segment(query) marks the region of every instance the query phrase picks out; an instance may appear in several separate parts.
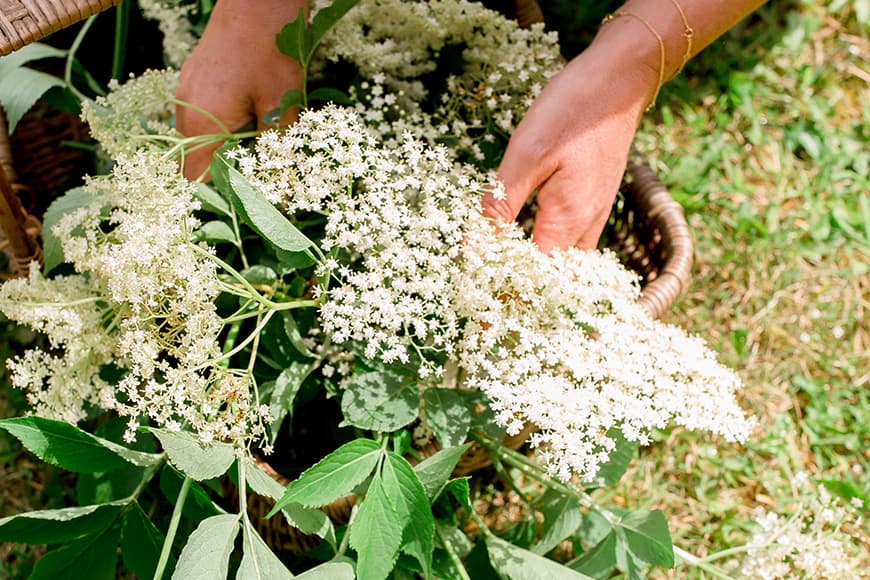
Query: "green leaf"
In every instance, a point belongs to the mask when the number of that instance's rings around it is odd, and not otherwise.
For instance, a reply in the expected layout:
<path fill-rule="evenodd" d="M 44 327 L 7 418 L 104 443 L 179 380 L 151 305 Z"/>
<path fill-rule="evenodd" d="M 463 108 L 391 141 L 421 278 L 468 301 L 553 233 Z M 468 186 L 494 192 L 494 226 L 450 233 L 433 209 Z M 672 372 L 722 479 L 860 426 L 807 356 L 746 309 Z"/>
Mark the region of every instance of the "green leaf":
<path fill-rule="evenodd" d="M 825 479 L 817 482 L 824 486 L 827 491 L 836 496 L 848 502 L 855 499 L 859 500 L 863 509 L 870 510 L 870 499 L 867 494 L 853 484 L 849 482 L 839 480 Z"/>
<path fill-rule="evenodd" d="M 414 469 L 430 501 L 435 499 L 447 481 L 459 460 L 472 443 L 468 443 L 459 447 L 452 447 L 443 449 L 416 465 Z"/>
<path fill-rule="evenodd" d="M 31 416 L 0 420 L 0 429 L 4 429 L 21 441 L 25 447 L 46 462 L 74 472 L 104 472 L 131 466 L 144 467 L 156 465 L 162 460 L 161 455 L 134 451 L 112 442 L 95 436 L 65 422 Z"/>
<path fill-rule="evenodd" d="M 495 413 L 492 411 L 488 397 L 480 391 L 475 390 L 473 391 L 458 391 L 465 400 L 466 407 L 469 409 L 471 417 L 471 428 L 484 434 L 485 436 L 493 441 L 499 442 L 503 440 L 505 436 L 505 428 L 499 425 L 496 419 Z"/>
<path fill-rule="evenodd" d="M 292 503 L 284 506 L 281 511 L 290 525 L 298 529 L 305 534 L 315 534 L 324 539 L 334 547 L 336 543 L 334 527 L 331 521 L 324 512 L 318 509 L 308 508 L 296 503 Z M 277 501 L 284 495 L 286 488 L 264 472 L 255 465 L 246 468 L 246 482 L 254 492 L 262 496 L 271 498 Z"/>
<path fill-rule="evenodd" d="M 331 102 L 340 105 L 351 105 L 352 101 L 347 94 L 340 90 L 332 88 L 318 88 L 308 94 L 308 102 L 316 101 Z"/>
<path fill-rule="evenodd" d="M 332 4 L 319 10 L 313 15 L 310 30 L 310 43 L 308 47 L 308 59 L 310 59 L 325 34 L 351 9 L 360 1 L 358 0 L 334 0 Z"/>
<path fill-rule="evenodd" d="M 275 580 L 294 578 L 290 572 L 251 526 L 243 526 L 244 539 L 243 546 L 243 557 L 236 576 L 237 580 Z"/>
<path fill-rule="evenodd" d="M 162 548 L 165 537 L 154 525 L 138 504 L 134 503 L 131 509 L 124 515 L 121 542 L 121 552 L 124 563 L 128 570 L 140 578 L 153 578 Z M 167 569 L 171 571 L 175 565 L 175 558 L 171 555 Z"/>
<path fill-rule="evenodd" d="M 289 311 L 282 312 L 282 317 L 285 333 L 287 337 L 299 353 L 310 358 L 316 358 L 315 354 L 311 352 L 305 344 L 292 313 Z"/>
<path fill-rule="evenodd" d="M 227 171 L 230 187 L 229 193 L 233 205 L 243 220 L 247 223 L 263 238 L 277 248 L 289 252 L 298 252 L 313 246 L 313 242 L 302 233 L 252 185 L 234 168 L 227 164 Z"/>
<path fill-rule="evenodd" d="M 430 388 L 425 391 L 423 395 L 425 414 L 429 424 L 442 447 L 455 447 L 463 444 L 467 437 L 471 419 L 471 414 L 464 404 L 464 400 L 455 390 L 436 388 Z"/>
<path fill-rule="evenodd" d="M 490 533 L 486 535 L 486 546 L 490 556 L 490 562 L 498 572 L 511 580 L 539 580 L 545 578 L 555 578 L 569 580 L 589 580 L 589 577 L 553 561 L 500 539 Z"/>
<path fill-rule="evenodd" d="M 77 209 L 89 206 L 92 202 L 101 200 L 101 196 L 81 187 L 77 187 L 69 190 L 50 204 L 44 215 L 42 228 L 43 244 L 44 270 L 47 273 L 65 261 L 62 247 L 60 241 L 55 235 L 52 230 L 62 217 Z"/>
<path fill-rule="evenodd" d="M 290 89 L 283 94 L 277 111 L 274 120 L 273 124 L 277 125 L 280 123 L 280 119 L 286 111 L 292 107 L 301 107 L 304 103 L 302 93 L 300 89 Z"/>
<path fill-rule="evenodd" d="M 401 551 L 415 558 L 422 567 L 424 577 L 431 577 L 432 552 L 434 539 L 435 521 L 424 488 L 408 461 L 393 452 L 387 452 L 387 459 L 384 463 L 382 473 L 384 491 L 392 500 L 398 516 L 404 527 L 403 531 Z"/>
<path fill-rule="evenodd" d="M 82 538 L 72 544 L 46 554 L 37 562 L 30 577 L 31 580 L 56 580 L 60 578 L 67 580 L 112 580 L 116 577 L 117 559 L 117 549 L 120 532 L 119 526 L 112 526 L 100 533 Z"/>
<path fill-rule="evenodd" d="M 194 520 L 199 521 L 224 512 L 213 503 L 206 491 L 194 481 L 190 486 L 182 511 L 183 515 Z M 162 493 L 169 502 L 174 506 L 185 477 L 168 463 L 161 472 L 159 484 Z"/>
<path fill-rule="evenodd" d="M 469 482 L 469 477 L 461 477 L 449 481 L 442 489 L 441 494 L 447 494 L 453 496 L 460 505 L 461 506 L 466 509 L 471 509 Z"/>
<path fill-rule="evenodd" d="M 390 432 L 405 426 L 417 417 L 419 404 L 419 391 L 416 383 L 391 371 L 376 371 L 354 376 L 346 387 L 341 404 L 346 423 L 360 428 L 383 432 Z"/>
<path fill-rule="evenodd" d="M 280 52 L 298 61 L 303 67 L 307 68 L 308 62 L 307 54 L 308 56 L 311 39 L 305 19 L 304 9 L 300 8 L 298 13 L 296 19 L 286 24 L 276 36 L 276 43 Z"/>
<path fill-rule="evenodd" d="M 152 428 L 150 430 L 160 441 L 172 464 L 179 470 L 186 475 L 197 481 L 214 478 L 224 474 L 233 462 L 235 456 L 233 445 L 221 443 L 214 443 L 207 446 L 202 445 L 196 436 L 187 432 L 172 432 L 164 429 Z"/>
<path fill-rule="evenodd" d="M 358 577 L 368 580 L 381 580 L 386 578 L 395 565 L 402 539 L 404 524 L 397 513 L 393 498 L 385 488 L 380 473 L 375 473 L 365 497 L 359 506 L 355 519 L 350 528 L 350 546 L 356 550 L 358 557 L 356 572 Z"/>
<path fill-rule="evenodd" d="M 383 453 L 377 442 L 366 439 L 356 439 L 344 445 L 328 455 L 306 471 L 296 480 L 290 484 L 284 495 L 276 504 L 267 517 L 271 517 L 281 508 L 291 503 L 296 503 L 309 507 L 323 506 L 349 494 L 352 490 L 369 476 Z"/>
<path fill-rule="evenodd" d="M 599 580 L 610 578 L 617 564 L 616 548 L 617 544 L 616 535 L 612 530 L 605 538 L 574 560 L 567 564 L 570 568 Z"/>
<path fill-rule="evenodd" d="M 544 518 L 539 541 L 530 550 L 539 555 L 544 555 L 549 552 L 565 539 L 575 533 L 581 524 L 582 518 L 580 502 L 574 497 L 549 490 L 539 499 L 537 506 Z"/>
<path fill-rule="evenodd" d="M 197 182 L 195 196 L 200 202 L 203 210 L 228 217 L 232 218 L 232 211 L 230 205 L 224 197 L 209 185 L 201 182 Z"/>
<path fill-rule="evenodd" d="M 323 563 L 295 577 L 300 580 L 353 580 L 356 578 L 353 565 L 347 562 L 341 562 L 332 561 Z"/>
<path fill-rule="evenodd" d="M 0 79 L 5 74 L 16 68 L 20 67 L 29 62 L 46 58 L 61 58 L 66 57 L 67 51 L 58 49 L 47 44 L 37 42 L 21 47 L 10 54 L 0 58 Z"/>
<path fill-rule="evenodd" d="M 54 87 L 62 87 L 66 84 L 60 79 L 48 74 L 25 68 L 19 68 L 11 71 L 3 77 L 2 90 L 0 90 L 0 103 L 7 113 L 8 130 L 10 134 L 14 133 L 17 124 L 24 115 L 46 91 Z"/>
<path fill-rule="evenodd" d="M 439 519 L 436 523 L 437 531 L 437 538 L 444 543 L 449 543 L 460 558 L 464 558 L 470 553 L 474 546 L 465 532 L 455 525 L 451 525 L 444 521 Z"/>
<path fill-rule="evenodd" d="M 239 530 L 239 516 L 232 514 L 214 516 L 203 520 L 190 536 L 180 555 L 178 564 L 171 578 L 181 580 L 189 580 L 193 578 L 212 579 L 222 579 L 227 577 L 229 556 L 233 550 L 234 542 Z"/>
<path fill-rule="evenodd" d="M 294 362 L 282 371 L 276 380 L 269 404 L 270 414 L 273 419 L 270 427 L 273 441 L 286 415 L 292 416 L 293 402 L 303 383 L 315 367 L 310 364 Z"/>
<path fill-rule="evenodd" d="M 33 511 L 0 519 L 0 542 L 11 542 L 27 544 L 52 544 L 72 541 L 82 537 L 98 533 L 108 527 L 117 517 L 128 501 L 119 501 L 105 504 L 48 510 Z"/>
<path fill-rule="evenodd" d="M 85 505 L 105 503 L 130 497 L 139 486 L 152 478 L 157 469 L 151 468 L 135 468 L 128 465 L 128 468 L 118 469 L 103 473 L 80 473 L 76 480 L 76 497 L 79 505 Z"/>
<path fill-rule="evenodd" d="M 674 558 L 673 545 L 664 513 L 660 510 L 652 511 L 636 511 L 627 513 L 621 517 L 616 526 L 624 531 L 629 550 L 644 562 L 651 565 L 663 566 L 669 568 L 674 566 Z"/>
<path fill-rule="evenodd" d="M 277 250 L 276 254 L 279 264 L 279 269 L 282 274 L 288 274 L 314 265 L 316 261 L 310 252 L 303 251 L 299 252 L 286 252 L 282 250 Z"/>
<path fill-rule="evenodd" d="M 608 436 L 614 439 L 615 443 L 615 447 L 609 456 L 608 461 L 600 466 L 598 471 L 590 482 L 584 482 L 584 487 L 588 488 L 595 487 L 605 487 L 617 484 L 628 468 L 632 459 L 634 458 L 639 445 L 637 442 L 627 441 L 619 429 L 614 429 L 608 432 Z"/>
<path fill-rule="evenodd" d="M 274 269 L 268 266 L 260 264 L 257 264 L 244 269 L 239 273 L 251 284 L 257 286 L 274 286 L 278 280 L 278 276 Z"/>
<path fill-rule="evenodd" d="M 205 241 L 209 243 L 218 243 L 222 242 L 231 243 L 236 243 L 236 238 L 235 233 L 229 225 L 222 221 L 218 220 L 205 222 L 194 234 L 195 241 Z"/>

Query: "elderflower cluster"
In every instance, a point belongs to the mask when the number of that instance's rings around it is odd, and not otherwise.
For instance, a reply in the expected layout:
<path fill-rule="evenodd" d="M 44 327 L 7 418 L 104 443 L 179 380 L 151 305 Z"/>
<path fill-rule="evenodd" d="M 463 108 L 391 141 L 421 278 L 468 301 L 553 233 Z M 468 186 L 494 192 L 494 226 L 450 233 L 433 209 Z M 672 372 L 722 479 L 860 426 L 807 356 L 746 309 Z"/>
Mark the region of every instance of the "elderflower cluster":
<path fill-rule="evenodd" d="M 0 310 L 8 317 L 43 333 L 48 337 L 52 352 L 34 349 L 7 361 L 13 386 L 26 392 L 28 401 L 37 415 L 73 423 L 85 418 L 85 405 L 99 405 L 112 389 L 99 375 L 100 367 L 114 362 L 116 342 L 105 329 L 112 312 L 84 275 L 58 276 L 48 280 L 41 275 L 38 265 L 35 261 L 31 265 L 29 278 L 11 280 L 0 286 Z"/>
<path fill-rule="evenodd" d="M 179 74 L 172 69 L 162 70 L 149 70 L 137 77 L 132 76 L 123 85 L 115 80 L 110 81 L 108 95 L 92 101 L 85 101 L 82 106 L 82 118 L 88 124 L 92 136 L 98 141 L 109 157 L 114 159 L 121 155 L 130 155 L 141 149 L 158 147 L 165 148 L 165 143 L 155 140 L 154 136 L 179 137 L 171 123 L 174 113 L 174 95 L 178 86 Z"/>
<path fill-rule="evenodd" d="M 459 153 L 467 153 L 472 160 L 481 161 L 485 158 L 481 141 L 492 141 L 496 135 L 509 136 L 547 81 L 562 68 L 556 34 L 546 32 L 540 24 L 527 29 L 476 2 L 464 0 L 439 0 L 424 3 L 405 0 L 363 0 L 340 21 L 324 39 L 320 52 L 321 58 L 331 61 L 345 61 L 353 64 L 371 85 L 364 83 L 356 98 L 374 114 L 382 109 L 381 102 L 389 107 L 395 105 L 406 115 L 413 117 L 406 124 L 418 127 L 429 143 L 443 142 Z M 434 73 L 439 66 L 447 70 L 443 79 Z M 424 105 L 428 98 L 435 100 L 435 104 Z M 420 115 L 432 117 L 420 122 Z"/>
<path fill-rule="evenodd" d="M 28 390 L 38 403 L 36 412 L 72 420 L 83 418 L 83 403 L 96 404 L 130 418 L 126 438 L 131 441 L 143 415 L 154 423 L 176 431 L 186 422 L 204 441 L 237 440 L 260 435 L 268 412 L 254 403 L 249 375 L 216 364 L 222 354 L 217 338 L 224 325 L 213 304 L 222 287 L 208 249 L 190 242 L 198 222 L 191 213 L 200 207 L 194 197 L 195 185 L 183 179 L 175 163 L 143 150 L 131 156 L 119 155 L 112 175 L 89 179 L 86 188 L 92 199 L 61 218 L 54 228 L 66 258 L 82 275 L 45 280 L 33 273 L 30 283 L 4 285 L 4 293 L 22 304 L 4 309 L 9 316 L 44 332 L 63 353 L 60 359 L 31 352 L 11 365 L 14 385 Z M 100 367 L 111 363 L 125 371 L 113 389 L 99 379 Z M 79 386 L 69 389 L 67 376 L 75 371 Z"/>
<path fill-rule="evenodd" d="M 327 215 L 321 247 L 331 254 L 322 267 L 337 283 L 328 289 L 320 311 L 321 328 L 337 343 L 356 342 L 368 359 L 417 365 L 423 384 L 438 385 L 446 362 L 461 369 L 460 388 L 481 390 L 489 396 L 498 421 L 514 434 L 530 422 L 540 429 L 532 440 L 553 476 L 591 478 L 613 449 L 609 430 L 620 429 L 628 440 L 647 442 L 649 430 L 674 421 L 693 429 L 704 429 L 733 440 L 743 440 L 752 426 L 733 399 L 740 384 L 736 374 L 721 366 L 700 340 L 649 318 L 637 302 L 637 279 L 622 267 L 612 254 L 572 250 L 545 255 L 512 224 L 505 224 L 497 231 L 482 217 L 479 199 L 487 180 L 468 165 L 453 164 L 444 149 L 428 147 L 406 136 L 395 148 L 382 146 L 352 111 L 331 106 L 316 112 L 304 112 L 295 126 L 285 132 L 261 136 L 253 152 L 235 151 L 243 175 L 291 214 L 306 210 Z"/>
<path fill-rule="evenodd" d="M 861 577 L 849 535 L 840 528 L 849 524 L 860 525 L 860 518 L 856 518 L 855 511 L 845 506 L 822 486 L 813 494 L 804 482 L 804 496 L 801 506 L 793 516 L 785 517 L 759 508 L 754 519 L 758 527 L 746 547 L 747 551 L 739 569 L 740 577 L 748 579 L 775 580 L 798 578 L 818 579 L 847 578 Z"/>
<path fill-rule="evenodd" d="M 197 42 L 197 37 L 192 33 L 189 17 L 194 8 L 193 4 L 183 5 L 180 0 L 139 0 L 138 4 L 145 18 L 156 21 L 163 36 L 163 48 L 165 59 L 169 66 L 179 68 L 184 64 Z"/>

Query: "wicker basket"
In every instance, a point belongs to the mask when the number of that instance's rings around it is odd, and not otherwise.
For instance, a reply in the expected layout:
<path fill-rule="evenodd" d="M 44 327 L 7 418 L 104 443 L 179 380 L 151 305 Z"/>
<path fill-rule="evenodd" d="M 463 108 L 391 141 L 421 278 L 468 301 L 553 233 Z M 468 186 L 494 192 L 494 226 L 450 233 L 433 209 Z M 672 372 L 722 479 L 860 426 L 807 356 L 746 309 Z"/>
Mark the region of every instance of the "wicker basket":
<path fill-rule="evenodd" d="M 640 303 L 652 317 L 661 318 L 688 284 L 692 260 L 692 241 L 682 209 L 673 199 L 652 170 L 633 148 L 628 164 L 620 195 L 610 217 L 604 240 L 641 278 L 642 288 Z M 21 0 L 0 0 L 0 56 L 50 33 L 118 3 L 119 0 Z M 18 272 L 24 272 L 29 261 L 39 257 L 39 224 L 21 205 L 18 194 L 26 189 L 19 184 L 13 165 L 6 127 L 0 110 L 0 245 L 13 255 Z M 264 539 L 274 550 L 301 551 L 313 548 L 319 541 L 318 537 L 301 535 L 297 530 L 281 525 L 281 517 L 264 521 L 263 516 L 271 509 L 272 501 L 249 501 L 250 515 Z M 542 14 L 535 0 L 512 0 L 506 11 L 524 25 L 542 21 Z M 489 457 L 483 449 L 473 446 L 457 465 L 456 475 L 465 475 L 490 464 Z M 337 523 L 346 523 L 354 502 L 352 495 L 325 507 L 324 511 Z M 504 445 L 513 448 L 520 447 L 532 431 L 531 426 L 521 433 L 505 440 Z M 46 148 L 43 153 L 28 161 L 30 170 L 38 167 L 42 156 L 50 160 L 53 154 Z M 264 462 L 259 467 L 283 484 L 289 483 Z M 237 492 L 227 479 L 224 490 L 229 497 Z"/>

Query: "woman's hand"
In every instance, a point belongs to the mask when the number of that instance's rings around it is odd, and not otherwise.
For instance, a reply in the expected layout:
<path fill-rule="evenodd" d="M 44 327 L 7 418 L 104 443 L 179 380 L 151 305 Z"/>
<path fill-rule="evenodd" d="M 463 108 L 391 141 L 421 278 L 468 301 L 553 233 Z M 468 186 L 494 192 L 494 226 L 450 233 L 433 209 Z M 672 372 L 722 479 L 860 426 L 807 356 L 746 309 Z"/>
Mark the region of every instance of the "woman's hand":
<path fill-rule="evenodd" d="M 275 42 L 275 36 L 286 23 L 295 19 L 305 0 L 218 0 L 200 42 L 182 68 L 177 98 L 210 112 L 230 131 L 234 131 L 255 120 L 258 128 L 264 128 L 263 116 L 280 105 L 281 96 L 288 90 L 301 87 L 301 67 L 296 61 L 280 53 Z M 177 106 L 177 129 L 186 136 L 220 133 L 224 130 L 211 119 L 190 107 Z M 185 158 L 184 173 L 189 179 L 199 178 L 206 170 L 217 145 L 192 152 Z M 281 118 L 282 125 L 294 121 L 297 112 L 294 108 Z"/>
<path fill-rule="evenodd" d="M 658 79 L 657 62 L 651 67 L 632 50 L 633 42 L 626 45 L 597 39 L 596 43 L 569 63 L 543 90 L 519 125 L 511 139 L 497 174 L 505 186 L 506 198 L 499 200 L 488 194 L 483 200 L 485 215 L 505 221 L 514 220 L 532 191 L 538 190 L 538 208 L 532 237 L 543 252 L 569 247 L 594 248 L 606 222 L 626 167 L 628 152 L 645 105 L 652 98 Z"/>

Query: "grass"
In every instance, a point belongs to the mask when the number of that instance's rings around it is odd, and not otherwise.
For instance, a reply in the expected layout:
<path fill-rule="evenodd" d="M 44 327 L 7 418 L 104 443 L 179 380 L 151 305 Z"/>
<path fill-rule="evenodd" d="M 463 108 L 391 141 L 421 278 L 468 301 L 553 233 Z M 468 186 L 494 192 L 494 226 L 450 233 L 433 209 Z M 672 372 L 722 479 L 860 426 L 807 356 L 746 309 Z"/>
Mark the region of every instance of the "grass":
<path fill-rule="evenodd" d="M 806 473 L 815 483 L 835 481 L 870 494 L 870 337 L 866 318 L 870 305 L 870 48 L 870 0 L 771 2 L 690 63 L 683 75 L 664 86 L 656 110 L 646 117 L 637 140 L 686 212 L 695 236 L 696 260 L 692 287 L 673 309 L 669 319 L 704 336 L 727 363 L 738 369 L 745 383 L 742 403 L 760 421 L 753 438 L 741 447 L 677 429 L 658 434 L 656 444 L 644 450 L 622 483 L 601 499 L 610 505 L 662 508 L 667 514 L 676 545 L 700 558 L 746 544 L 754 529 L 753 513 L 759 508 L 788 516 L 804 499 L 793 483 L 797 473 Z M 0 438 L 0 460 L 3 471 L 0 516 L 63 503 L 68 495 L 63 482 L 4 438 Z M 859 563 L 855 570 L 870 570 L 870 536 L 866 527 L 846 527 Z M 34 554 L 0 546 L 0 561 L 26 569 Z M 706 578 L 701 570 L 683 564 L 658 576 Z M 0 398 L 0 416 L 21 412 L 21 400 Z"/>

